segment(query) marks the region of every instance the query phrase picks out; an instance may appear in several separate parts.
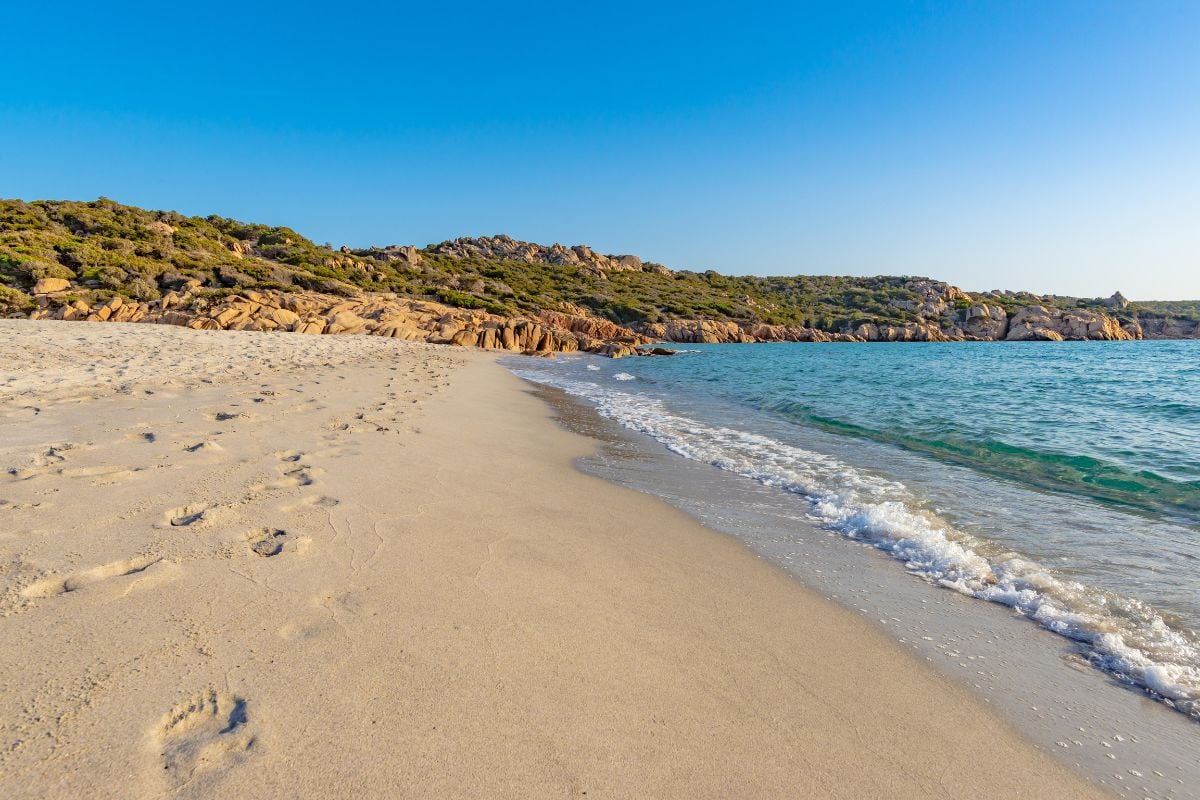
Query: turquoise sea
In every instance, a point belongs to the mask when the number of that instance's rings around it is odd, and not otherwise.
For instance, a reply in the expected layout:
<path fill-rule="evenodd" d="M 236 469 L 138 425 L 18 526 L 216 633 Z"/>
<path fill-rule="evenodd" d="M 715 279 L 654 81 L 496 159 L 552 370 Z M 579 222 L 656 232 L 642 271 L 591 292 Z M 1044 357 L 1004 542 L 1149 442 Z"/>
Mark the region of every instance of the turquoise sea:
<path fill-rule="evenodd" d="M 800 499 L 808 523 L 888 553 L 916 579 L 1014 609 L 1030 621 L 1076 642 L 1093 665 L 1183 713 L 1200 719 L 1200 341 L 1119 343 L 997 343 L 687 345 L 677 357 L 612 360 L 583 356 L 549 361 L 525 359 L 509 366 L 525 378 L 556 387 L 592 404 L 601 414 L 656 441 L 671 452 Z"/>

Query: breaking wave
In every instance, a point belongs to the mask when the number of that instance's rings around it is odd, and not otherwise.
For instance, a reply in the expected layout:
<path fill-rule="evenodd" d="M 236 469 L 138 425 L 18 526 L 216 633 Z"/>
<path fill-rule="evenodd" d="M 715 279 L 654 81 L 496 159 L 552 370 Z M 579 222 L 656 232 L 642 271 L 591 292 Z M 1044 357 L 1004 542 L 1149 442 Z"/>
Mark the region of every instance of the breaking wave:
<path fill-rule="evenodd" d="M 694 420 L 668 409 L 662 401 L 647 394 L 626 392 L 551 372 L 514 369 L 522 377 L 556 387 L 593 403 L 601 414 L 657 440 L 674 453 L 797 495 L 807 501 L 809 517 L 822 527 L 847 538 L 869 544 L 901 561 L 910 572 L 937 586 L 1010 607 L 1049 630 L 1084 645 L 1091 663 L 1184 713 L 1200 720 L 1200 643 L 1194 633 L 1175 628 L 1149 604 L 1070 579 L 1022 555 L 959 530 L 921 504 L 904 484 L 863 472 L 837 458 L 800 448 L 764 435 Z"/>

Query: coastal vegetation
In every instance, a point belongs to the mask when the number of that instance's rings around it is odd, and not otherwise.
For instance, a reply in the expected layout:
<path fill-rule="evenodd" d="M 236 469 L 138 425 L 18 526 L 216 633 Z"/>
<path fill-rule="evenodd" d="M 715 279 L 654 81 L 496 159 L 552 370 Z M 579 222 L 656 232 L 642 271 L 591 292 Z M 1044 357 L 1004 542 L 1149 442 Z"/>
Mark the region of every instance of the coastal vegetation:
<path fill-rule="evenodd" d="M 1009 319 L 1029 308 L 1039 308 L 1056 318 L 1079 313 L 1112 319 L 1126 331 L 1150 319 L 1160 331 L 1192 331 L 1200 321 L 1200 302 L 1129 302 L 1119 295 L 1107 299 L 1046 296 L 1007 291 L 968 293 L 941 281 L 905 276 L 730 276 L 711 271 L 674 270 L 630 256 L 603 256 L 584 246 L 534 245 L 503 236 L 453 240 L 422 248 L 395 246 L 354 249 L 315 243 L 291 228 L 243 222 L 218 216 L 192 217 L 169 211 L 149 211 L 101 198 L 93 202 L 0 200 L 0 314 L 28 314 L 34 307 L 37 287 L 55 287 L 62 300 L 96 305 L 116 297 L 147 303 L 187 287 L 190 297 L 214 300 L 246 291 L 313 292 L 348 297 L 369 293 L 390 293 L 508 317 L 558 311 L 589 315 L 643 331 L 681 330 L 672 323 L 710 321 L 738 326 L 780 326 L 869 339 L 1003 338 Z M 992 322 L 1005 319 L 1003 330 Z"/>

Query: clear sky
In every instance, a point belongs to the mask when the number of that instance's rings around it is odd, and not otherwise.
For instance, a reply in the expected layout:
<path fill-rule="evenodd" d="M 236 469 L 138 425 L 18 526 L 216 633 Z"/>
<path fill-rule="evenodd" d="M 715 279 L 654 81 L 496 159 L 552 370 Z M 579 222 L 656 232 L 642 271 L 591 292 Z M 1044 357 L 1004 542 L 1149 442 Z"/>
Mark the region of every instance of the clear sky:
<path fill-rule="evenodd" d="M 674 267 L 763 274 L 929 274 L 973 290 L 1008 288 L 1092 296 L 1120 290 L 1134 299 L 1200 299 L 1200 2 L 1030 2 L 697 4 L 597 3 L 296 3 L 264 9 L 249 3 L 20 3 L 4 8 L 5 62 L 0 83 L 0 197 L 89 200 L 101 195 L 139 206 L 289 225 L 320 242 L 352 245 L 414 243 L 505 232 L 530 241 L 590 244 L 601 252 L 635 253 Z"/>

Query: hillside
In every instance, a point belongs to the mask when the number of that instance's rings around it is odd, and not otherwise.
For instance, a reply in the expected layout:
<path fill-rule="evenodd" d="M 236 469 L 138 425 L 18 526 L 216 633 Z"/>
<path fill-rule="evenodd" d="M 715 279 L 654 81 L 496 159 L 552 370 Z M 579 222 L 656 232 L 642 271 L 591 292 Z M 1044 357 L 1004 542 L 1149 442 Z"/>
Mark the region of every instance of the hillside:
<path fill-rule="evenodd" d="M 426 247 L 392 246 L 354 250 L 317 244 L 288 228 L 245 223 L 216 216 L 189 217 L 173 212 L 149 211 L 101 199 L 93 202 L 0 200 L 0 314 L 91 318 L 93 308 L 115 302 L 144 305 L 143 317 L 163 318 L 165 296 L 178 318 L 192 309 L 201 316 L 255 292 L 262 296 L 310 295 L 334 298 L 315 307 L 334 308 L 337 297 L 362 302 L 394 296 L 478 313 L 478 320 L 543 319 L 547 312 L 564 312 L 578 329 L 580 319 L 611 323 L 612 340 L 632 341 L 636 334 L 673 341 L 984 340 L 1166 338 L 1200 336 L 1200 302 L 1129 303 L 1118 294 L 1107 300 L 1041 296 L 1020 292 L 968 293 L 941 281 L 909 277 L 754 277 L 678 271 L 628 255 L 602 255 L 584 246 L 535 245 L 504 236 L 454 240 Z M 75 304 L 77 315 L 62 310 Z"/>

